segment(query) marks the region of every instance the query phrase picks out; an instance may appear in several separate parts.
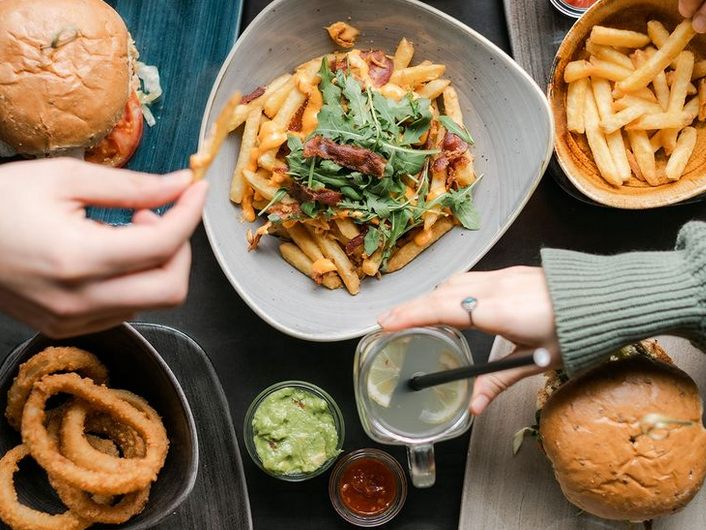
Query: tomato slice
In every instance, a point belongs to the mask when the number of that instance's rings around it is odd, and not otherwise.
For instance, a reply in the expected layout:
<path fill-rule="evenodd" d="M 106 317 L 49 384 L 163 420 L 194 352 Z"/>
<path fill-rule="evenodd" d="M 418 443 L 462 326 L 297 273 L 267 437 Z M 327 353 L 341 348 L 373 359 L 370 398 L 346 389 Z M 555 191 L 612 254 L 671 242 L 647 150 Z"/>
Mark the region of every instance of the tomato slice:
<path fill-rule="evenodd" d="M 128 162 L 135 152 L 142 138 L 144 123 L 141 106 L 137 95 L 134 91 L 126 105 L 124 115 L 111 132 L 95 146 L 86 151 L 85 160 L 90 162 L 117 167 L 122 167 Z"/>

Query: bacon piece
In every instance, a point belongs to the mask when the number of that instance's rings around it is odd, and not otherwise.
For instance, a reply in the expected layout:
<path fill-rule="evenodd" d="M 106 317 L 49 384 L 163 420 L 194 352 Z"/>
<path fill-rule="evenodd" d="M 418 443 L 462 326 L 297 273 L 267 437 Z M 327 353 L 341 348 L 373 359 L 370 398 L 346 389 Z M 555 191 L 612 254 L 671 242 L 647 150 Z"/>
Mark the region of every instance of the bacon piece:
<path fill-rule="evenodd" d="M 287 203 L 280 202 L 271 206 L 267 211 L 267 215 L 275 215 L 279 217 L 281 221 L 285 221 L 294 218 L 299 218 L 302 213 L 298 203 L 293 202 Z"/>
<path fill-rule="evenodd" d="M 306 108 L 308 101 L 308 97 L 303 103 L 297 110 L 291 119 L 288 125 L 288 131 L 300 132 L 302 129 L 302 118 Z"/>
<path fill-rule="evenodd" d="M 306 186 L 302 186 L 294 181 L 289 189 L 289 194 L 301 203 L 315 201 L 325 205 L 334 206 L 342 200 L 342 193 L 325 188 L 318 190 L 314 190 Z"/>
<path fill-rule="evenodd" d="M 361 53 L 361 58 L 363 58 L 369 66 L 369 77 L 375 87 L 380 87 L 388 83 L 392 75 L 394 67 L 393 61 L 381 50 L 373 50 L 371 51 Z"/>
<path fill-rule="evenodd" d="M 368 225 L 362 225 L 360 234 L 352 239 L 345 245 L 344 250 L 346 254 L 350 257 L 354 255 L 358 247 L 360 247 L 364 244 L 364 240 L 367 233 L 369 229 Z"/>
<path fill-rule="evenodd" d="M 241 96 L 240 104 L 247 104 L 264 94 L 265 90 L 265 86 L 260 86 L 255 89 L 250 93 L 242 97 Z"/>
<path fill-rule="evenodd" d="M 442 141 L 441 146 L 442 151 L 432 163 L 432 171 L 437 172 L 442 172 L 446 170 L 450 167 L 454 169 L 463 158 L 464 153 L 468 150 L 468 144 L 455 134 L 451 133 L 447 131 Z"/>
<path fill-rule="evenodd" d="M 364 174 L 380 177 L 384 175 L 385 166 L 387 162 L 382 156 L 368 149 L 349 145 L 338 144 L 328 139 L 321 136 L 315 136 L 304 145 L 303 156 L 309 158 L 316 156 L 323 159 L 331 160 L 342 166 L 355 171 L 359 171 Z"/>

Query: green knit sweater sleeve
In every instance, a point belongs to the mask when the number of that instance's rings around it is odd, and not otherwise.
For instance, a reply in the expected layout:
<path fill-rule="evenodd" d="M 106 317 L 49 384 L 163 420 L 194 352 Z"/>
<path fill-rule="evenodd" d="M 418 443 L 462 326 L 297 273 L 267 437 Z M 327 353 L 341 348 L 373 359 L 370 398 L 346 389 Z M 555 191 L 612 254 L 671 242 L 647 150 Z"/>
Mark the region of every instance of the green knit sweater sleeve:
<path fill-rule="evenodd" d="M 636 252 L 611 256 L 598 256 L 557 249 L 542 249 L 542 261 L 554 308 L 558 336 L 565 368 L 570 376 L 604 361 L 618 347 L 658 334 L 669 334 L 687 337 L 703 349 L 706 344 L 706 223 L 692 222 L 684 226 L 679 234 L 675 250 L 666 252 Z"/>

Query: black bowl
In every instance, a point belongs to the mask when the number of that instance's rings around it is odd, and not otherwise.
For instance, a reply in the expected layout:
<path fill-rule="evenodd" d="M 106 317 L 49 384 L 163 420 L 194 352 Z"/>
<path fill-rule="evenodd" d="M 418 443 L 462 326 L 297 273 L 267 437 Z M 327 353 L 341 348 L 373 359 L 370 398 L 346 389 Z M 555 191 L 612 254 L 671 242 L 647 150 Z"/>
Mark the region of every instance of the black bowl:
<path fill-rule="evenodd" d="M 151 490 L 149 501 L 143 512 L 122 525 L 96 525 L 91 528 L 104 528 L 137 530 L 150 528 L 172 513 L 187 498 L 194 486 L 198 469 L 198 441 L 193 417 L 184 393 L 172 372 L 157 351 L 131 326 L 124 324 L 110 330 L 65 340 L 53 340 L 39 334 L 12 351 L 0 366 L 0 455 L 22 442 L 21 437 L 7 422 L 4 416 L 8 391 L 17 372 L 19 365 L 48 346 L 70 345 L 82 348 L 95 354 L 109 369 L 110 387 L 127 389 L 145 398 L 162 417 L 170 442 L 170 446 L 165 464 Z M 15 484 L 21 501 L 39 510 L 57 514 L 65 509 L 49 485 L 43 470 L 28 457 L 20 466 L 19 472 L 15 474 Z"/>

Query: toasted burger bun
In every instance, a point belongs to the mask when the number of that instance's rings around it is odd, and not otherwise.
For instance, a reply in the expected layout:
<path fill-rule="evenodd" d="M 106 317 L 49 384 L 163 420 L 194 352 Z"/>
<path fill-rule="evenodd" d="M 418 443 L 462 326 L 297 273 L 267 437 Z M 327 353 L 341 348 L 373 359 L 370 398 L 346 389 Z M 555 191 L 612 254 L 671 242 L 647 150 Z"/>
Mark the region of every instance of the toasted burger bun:
<path fill-rule="evenodd" d="M 21 154 L 40 155 L 94 145 L 111 131 L 122 115 L 130 93 L 129 35 L 123 19 L 103 0 L 1 0 L 0 5 L 0 140 Z"/>
<path fill-rule="evenodd" d="M 702 424 L 703 405 L 696 385 L 687 374 L 672 365 L 656 360 L 667 355 L 654 343 L 647 343 L 657 355 L 637 355 L 608 363 L 564 384 L 549 395 L 541 412 L 539 430 L 542 446 L 554 469 L 555 476 L 568 500 L 585 511 L 606 519 L 643 521 L 670 514 L 684 507 L 700 489 L 706 475 L 706 431 Z M 665 428 L 649 430 L 654 424 L 645 423 L 646 416 L 655 413 L 671 419 L 692 421 L 690 425 L 671 424 Z"/>

